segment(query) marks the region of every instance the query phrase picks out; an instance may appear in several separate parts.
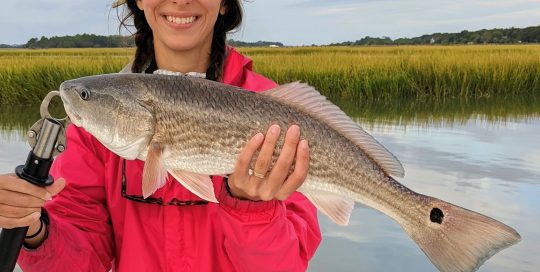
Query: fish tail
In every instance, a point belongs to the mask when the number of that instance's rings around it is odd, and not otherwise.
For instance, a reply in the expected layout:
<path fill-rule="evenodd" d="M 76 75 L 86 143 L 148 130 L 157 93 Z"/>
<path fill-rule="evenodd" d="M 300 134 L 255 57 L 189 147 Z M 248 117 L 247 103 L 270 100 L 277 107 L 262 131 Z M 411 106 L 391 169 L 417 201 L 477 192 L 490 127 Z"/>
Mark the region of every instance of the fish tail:
<path fill-rule="evenodd" d="M 405 230 L 420 247 L 440 271 L 474 271 L 488 259 L 499 251 L 520 241 L 521 237 L 514 229 L 486 216 L 431 197 L 425 196 L 428 202 L 426 213 L 420 218 L 405 218 L 400 222 Z"/>

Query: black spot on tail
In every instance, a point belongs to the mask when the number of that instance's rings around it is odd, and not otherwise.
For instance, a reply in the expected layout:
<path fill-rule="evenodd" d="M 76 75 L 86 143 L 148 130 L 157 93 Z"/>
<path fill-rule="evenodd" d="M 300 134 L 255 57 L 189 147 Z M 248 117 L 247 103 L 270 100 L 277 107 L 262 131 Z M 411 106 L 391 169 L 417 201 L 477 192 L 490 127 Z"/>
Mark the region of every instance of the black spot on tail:
<path fill-rule="evenodd" d="M 431 222 L 441 224 L 443 220 L 444 216 L 443 211 L 436 207 L 432 209 L 430 213 L 430 218 Z"/>

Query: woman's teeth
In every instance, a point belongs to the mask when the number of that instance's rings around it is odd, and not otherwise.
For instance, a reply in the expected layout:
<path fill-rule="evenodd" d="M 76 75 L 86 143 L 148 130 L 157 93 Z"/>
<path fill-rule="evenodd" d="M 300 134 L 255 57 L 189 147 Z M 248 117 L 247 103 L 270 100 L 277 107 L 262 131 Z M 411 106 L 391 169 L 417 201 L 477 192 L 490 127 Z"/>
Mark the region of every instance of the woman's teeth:
<path fill-rule="evenodd" d="M 172 23 L 181 24 L 188 24 L 193 22 L 196 18 L 195 16 L 187 17 L 182 17 L 166 16 L 167 20 Z"/>

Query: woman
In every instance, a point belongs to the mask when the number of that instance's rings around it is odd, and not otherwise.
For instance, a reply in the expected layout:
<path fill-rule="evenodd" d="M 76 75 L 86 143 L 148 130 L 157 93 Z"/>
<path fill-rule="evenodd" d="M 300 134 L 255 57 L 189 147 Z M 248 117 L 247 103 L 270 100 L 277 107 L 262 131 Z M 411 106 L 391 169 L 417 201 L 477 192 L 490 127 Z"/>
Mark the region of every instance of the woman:
<path fill-rule="evenodd" d="M 260 133 L 249 140 L 238 159 L 234 172 L 227 179 L 212 177 L 219 204 L 203 201 L 169 177 L 166 185 L 147 198 L 142 198 L 141 179 L 144 162 L 138 161 L 126 161 L 110 152 L 94 138 L 82 129 L 70 126 L 67 133 L 70 148 L 57 158 L 51 172 L 58 181 L 48 189 L 38 188 L 11 175 L 0 176 L 0 194 L 3 200 L 0 206 L 0 227 L 9 228 L 30 225 L 24 247 L 19 258 L 19 265 L 26 271 L 108 271 L 112 268 L 116 271 L 304 271 L 321 239 L 315 209 L 307 199 L 295 191 L 303 182 L 307 174 L 309 150 L 306 140 L 299 140 L 299 128 L 293 125 L 287 129 L 285 144 L 277 162 L 270 168 L 269 162 L 276 142 L 281 132 L 279 126 L 271 126 L 264 136 Z M 137 30 L 136 37 L 137 50 L 130 72 L 163 73 L 179 72 L 239 86 L 254 91 L 262 91 L 277 86 L 273 82 L 251 71 L 251 61 L 225 45 L 226 33 L 239 25 L 242 19 L 240 3 L 236 0 L 127 0 L 127 5 Z M 259 149 L 254 169 L 250 172 L 249 161 Z M 39 216 L 39 209 L 44 205 L 46 211 Z M 294 172 L 288 174 L 294 164 Z M 53 200 L 43 204 L 54 195 Z"/>

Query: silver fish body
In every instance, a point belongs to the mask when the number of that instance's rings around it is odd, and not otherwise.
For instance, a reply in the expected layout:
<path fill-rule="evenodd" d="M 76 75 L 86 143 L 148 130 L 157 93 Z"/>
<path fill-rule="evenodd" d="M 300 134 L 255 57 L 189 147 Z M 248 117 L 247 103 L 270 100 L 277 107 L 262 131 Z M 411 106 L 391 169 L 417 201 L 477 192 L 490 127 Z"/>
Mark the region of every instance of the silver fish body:
<path fill-rule="evenodd" d="M 360 202 L 387 214 L 400 224 L 441 271 L 474 271 L 488 258 L 500 250 L 519 241 L 519 234 L 509 227 L 490 218 L 431 197 L 416 193 L 397 182 L 392 176 L 403 176 L 401 164 L 380 144 L 360 128 L 342 112 L 312 88 L 301 83 L 292 83 L 260 94 L 208 80 L 174 76 L 134 74 L 112 74 L 77 79 L 65 82 L 60 87 L 61 96 L 70 117 L 75 124 L 83 127 L 113 152 L 128 159 L 152 160 L 157 156 L 165 169 L 195 176 L 220 175 L 232 173 L 237 159 L 246 142 L 258 132 L 265 132 L 270 125 L 276 123 L 285 128 L 292 124 L 300 125 L 302 136 L 310 142 L 310 162 L 308 175 L 300 190 L 324 213 L 340 224 L 346 224 L 355 202 Z M 283 134 L 275 150 L 273 161 L 277 159 L 284 140 Z M 160 152 L 152 151 L 155 145 Z"/>

